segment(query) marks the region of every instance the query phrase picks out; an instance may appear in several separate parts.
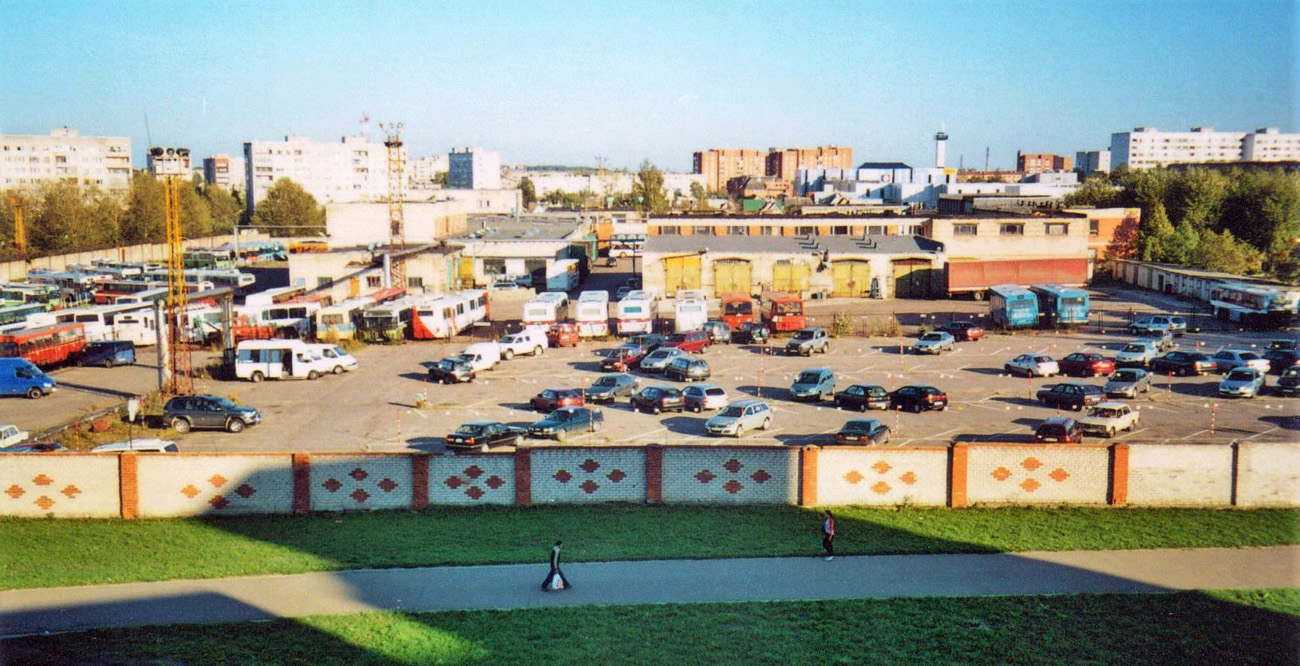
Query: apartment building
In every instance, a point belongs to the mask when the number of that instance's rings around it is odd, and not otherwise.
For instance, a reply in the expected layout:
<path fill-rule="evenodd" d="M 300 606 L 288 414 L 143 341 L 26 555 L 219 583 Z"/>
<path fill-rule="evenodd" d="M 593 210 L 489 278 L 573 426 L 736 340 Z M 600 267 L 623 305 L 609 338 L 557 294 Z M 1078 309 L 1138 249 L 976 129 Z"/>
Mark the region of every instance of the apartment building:
<path fill-rule="evenodd" d="M 466 148 L 453 148 L 448 157 L 448 189 L 501 189 L 501 162 L 499 153 L 476 148 L 464 147 Z"/>
<path fill-rule="evenodd" d="M 1253 132 L 1244 136 L 1242 144 L 1242 160 L 1249 162 L 1260 162 L 1291 161 L 1300 160 L 1300 134 L 1296 133 L 1286 134 L 1279 133 L 1278 128 L 1260 128 Z"/>
<path fill-rule="evenodd" d="M 1026 174 L 1032 174 L 1056 171 L 1071 171 L 1074 167 L 1074 161 L 1071 157 L 1045 153 L 1025 153 L 1017 151 L 1017 170 Z"/>
<path fill-rule="evenodd" d="M 439 186 L 435 184 L 435 179 L 439 173 L 449 173 L 449 156 L 444 154 L 408 160 L 404 170 L 407 176 L 408 187 L 413 190 L 437 189 Z"/>
<path fill-rule="evenodd" d="M 770 148 L 765 159 L 765 175 L 788 183 L 794 181 L 798 169 L 851 169 L 853 165 L 853 150 L 848 147 L 825 146 L 814 148 Z"/>
<path fill-rule="evenodd" d="M 376 201 L 387 197 L 387 148 L 381 143 L 373 143 L 361 136 L 344 137 L 338 142 L 327 143 L 315 142 L 305 136 L 289 135 L 282 141 L 253 141 L 244 143 L 245 173 L 248 211 L 251 216 L 257 203 L 265 197 L 267 191 L 277 180 L 288 178 L 300 185 L 321 204 Z M 405 160 L 406 150 L 404 146 L 401 150 Z"/>
<path fill-rule="evenodd" d="M 712 149 L 693 153 L 693 173 L 705 175 L 705 188 L 710 192 L 722 192 L 733 179 L 748 177 L 771 177 L 790 183 L 794 182 L 798 169 L 853 169 L 852 149 L 846 147 L 824 146 L 815 148 L 770 148 L 766 151 L 743 149 Z"/>
<path fill-rule="evenodd" d="M 1098 173 L 1109 173 L 1111 161 L 1111 152 L 1107 150 L 1098 150 L 1096 151 L 1077 151 L 1075 158 L 1075 171 L 1086 177 Z"/>
<path fill-rule="evenodd" d="M 218 154 L 203 159 L 203 172 L 204 182 L 210 185 L 219 187 L 229 192 L 243 193 L 246 185 L 245 164 L 245 159 L 222 154 Z"/>
<path fill-rule="evenodd" d="M 77 129 L 62 128 L 50 130 L 49 136 L 35 135 L 0 135 L 0 188 L 31 187 L 46 182 L 60 181 L 85 186 L 95 186 L 115 191 L 125 191 L 129 186 L 132 169 L 131 142 L 130 137 L 102 137 L 80 136 Z"/>
<path fill-rule="evenodd" d="M 1111 139 L 1111 169 L 1126 163 L 1130 169 L 1147 169 L 1179 163 L 1200 163 L 1254 161 L 1283 161 L 1300 160 L 1300 134 L 1282 134 L 1275 128 L 1261 128 L 1252 133 L 1236 131 L 1217 131 L 1209 127 L 1193 127 L 1189 132 L 1162 132 L 1152 127 L 1137 127 L 1133 131 L 1113 133 Z"/>

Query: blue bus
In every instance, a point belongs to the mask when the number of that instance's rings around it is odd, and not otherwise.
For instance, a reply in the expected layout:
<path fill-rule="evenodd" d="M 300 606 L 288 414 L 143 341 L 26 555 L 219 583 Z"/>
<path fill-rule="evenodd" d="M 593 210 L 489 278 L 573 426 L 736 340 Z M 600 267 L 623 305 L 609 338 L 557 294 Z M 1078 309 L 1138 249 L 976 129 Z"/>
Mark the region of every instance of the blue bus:
<path fill-rule="evenodd" d="M 1042 318 L 1042 325 L 1054 327 L 1080 325 L 1087 324 L 1089 320 L 1090 299 L 1087 292 L 1081 289 L 1052 284 L 1046 285 L 1034 285 L 1029 289 L 1037 295 L 1039 308 Z"/>
<path fill-rule="evenodd" d="M 1038 319 L 1038 299 L 1034 292 L 1017 285 L 1007 284 L 994 286 L 988 289 L 989 297 L 990 314 L 994 323 L 1003 328 L 1020 328 L 1036 326 Z"/>

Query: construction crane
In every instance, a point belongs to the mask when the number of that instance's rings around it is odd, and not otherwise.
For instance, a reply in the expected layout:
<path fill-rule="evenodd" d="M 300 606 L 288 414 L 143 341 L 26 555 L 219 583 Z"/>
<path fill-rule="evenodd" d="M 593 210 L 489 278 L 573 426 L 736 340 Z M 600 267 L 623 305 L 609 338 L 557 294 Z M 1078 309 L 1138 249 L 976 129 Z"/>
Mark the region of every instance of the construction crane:
<path fill-rule="evenodd" d="M 388 163 L 388 204 L 390 227 L 389 253 L 391 286 L 407 288 L 406 268 L 404 252 L 406 248 L 404 229 L 404 161 L 401 149 L 403 145 L 400 134 L 405 124 L 398 122 L 379 125 L 381 130 L 385 132 Z"/>
<path fill-rule="evenodd" d="M 14 234 L 14 244 L 18 260 L 27 261 L 27 246 L 25 230 L 25 215 L 26 201 L 23 197 L 16 193 L 10 193 L 9 198 L 13 212 Z"/>
<path fill-rule="evenodd" d="M 180 186 L 186 160 L 178 159 L 189 155 L 187 149 L 152 147 L 150 151 L 155 173 L 164 179 L 164 205 L 167 251 L 167 295 L 165 317 L 167 332 L 167 374 L 163 391 L 169 395 L 185 395 L 194 393 L 190 353 L 184 337 L 187 320 L 187 295 L 185 275 L 183 238 L 181 220 Z"/>

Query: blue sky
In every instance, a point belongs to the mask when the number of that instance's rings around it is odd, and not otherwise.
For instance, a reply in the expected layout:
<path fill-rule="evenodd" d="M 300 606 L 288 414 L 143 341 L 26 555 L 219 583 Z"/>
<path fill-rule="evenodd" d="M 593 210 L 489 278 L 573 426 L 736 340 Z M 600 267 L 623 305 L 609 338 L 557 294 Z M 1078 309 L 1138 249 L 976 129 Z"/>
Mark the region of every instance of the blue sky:
<path fill-rule="evenodd" d="M 197 154 L 239 153 L 245 140 L 273 140 L 294 132 L 329 141 L 356 132 L 363 111 L 375 121 L 402 120 L 413 156 L 440 153 L 457 144 L 499 150 L 506 163 L 592 164 L 603 155 L 610 165 L 633 167 L 645 158 L 667 169 L 689 170 L 692 152 L 706 147 L 853 146 L 856 160 L 902 160 L 925 167 L 933 162 L 933 132 L 947 123 L 949 164 L 982 167 L 987 146 L 993 167 L 1013 167 L 1016 151 L 1066 153 L 1107 147 L 1110 133 L 1142 125 L 1181 131 L 1195 124 L 1242 131 L 1270 125 L 1295 133 L 1300 115 L 1300 13 L 1295 0 L 1090 2 L 1042 0 L 756 2 L 268 2 L 193 2 L 4 0 L 0 5 L 0 132 L 28 134 L 67 124 L 87 134 L 130 135 L 140 157 L 147 143 L 145 116 L 154 143 L 190 146 Z"/>

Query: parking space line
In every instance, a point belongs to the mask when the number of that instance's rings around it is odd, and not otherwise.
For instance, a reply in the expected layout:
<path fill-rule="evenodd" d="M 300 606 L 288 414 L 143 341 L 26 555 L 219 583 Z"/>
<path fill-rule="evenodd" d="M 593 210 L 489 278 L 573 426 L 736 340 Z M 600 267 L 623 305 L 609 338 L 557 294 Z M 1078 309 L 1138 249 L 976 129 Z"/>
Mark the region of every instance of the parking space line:
<path fill-rule="evenodd" d="M 1178 439 L 1185 440 L 1192 439 L 1204 433 L 1208 432 L 1207 428 L 1202 430 L 1199 430 L 1189 435 L 1180 438 Z"/>
<path fill-rule="evenodd" d="M 1149 430 L 1149 428 L 1141 428 L 1121 434 L 1111 440 L 1114 441 L 1139 434 L 1140 433 Z"/>
<path fill-rule="evenodd" d="M 1267 430 L 1253 434 L 1242 439 L 1249 440 L 1275 431 L 1280 428 L 1276 426 Z"/>

